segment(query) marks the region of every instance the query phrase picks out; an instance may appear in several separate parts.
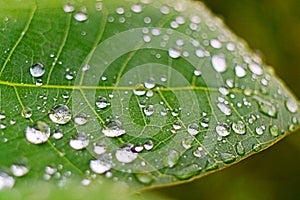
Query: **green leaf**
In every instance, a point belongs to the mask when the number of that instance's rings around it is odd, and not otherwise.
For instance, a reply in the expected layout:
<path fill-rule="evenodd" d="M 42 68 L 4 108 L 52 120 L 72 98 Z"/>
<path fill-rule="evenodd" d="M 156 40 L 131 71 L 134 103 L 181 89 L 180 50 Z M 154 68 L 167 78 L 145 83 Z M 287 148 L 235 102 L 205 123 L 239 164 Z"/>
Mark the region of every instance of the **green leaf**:
<path fill-rule="evenodd" d="M 299 126 L 300 113 L 298 102 L 275 75 L 271 67 L 265 65 L 258 56 L 251 52 L 246 44 L 229 31 L 220 19 L 213 16 L 201 3 L 178 0 L 170 2 L 149 0 L 133 1 L 77 1 L 68 3 L 57 1 L 21 1 L 13 0 L 9 2 L 0 1 L 1 51 L 0 89 L 1 103 L 0 189 L 4 187 L 12 187 L 14 181 L 19 184 L 41 180 L 57 183 L 74 178 L 87 179 L 97 182 L 109 179 L 115 182 L 126 183 L 132 188 L 141 188 L 178 183 L 211 173 L 231 165 L 274 144 Z"/>

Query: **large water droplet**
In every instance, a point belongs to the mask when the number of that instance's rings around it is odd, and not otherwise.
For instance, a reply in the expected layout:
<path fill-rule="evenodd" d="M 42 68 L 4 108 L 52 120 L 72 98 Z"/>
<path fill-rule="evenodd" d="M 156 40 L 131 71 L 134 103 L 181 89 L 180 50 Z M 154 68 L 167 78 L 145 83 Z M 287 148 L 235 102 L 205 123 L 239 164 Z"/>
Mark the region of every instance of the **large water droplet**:
<path fill-rule="evenodd" d="M 90 167 L 92 171 L 98 174 L 102 174 L 110 170 L 113 166 L 112 159 L 111 155 L 107 154 L 105 154 L 101 156 L 96 160 L 91 160 L 90 163 Z"/>
<path fill-rule="evenodd" d="M 102 132 L 105 136 L 110 137 L 117 137 L 122 135 L 126 133 L 126 131 L 122 128 L 122 124 L 121 121 L 117 120 L 111 120 L 106 124 L 106 128 L 102 130 Z"/>
<path fill-rule="evenodd" d="M 262 126 L 256 127 L 255 132 L 257 133 L 255 134 L 262 135 L 263 134 L 266 128 L 263 124 Z"/>
<path fill-rule="evenodd" d="M 214 55 L 212 58 L 212 63 L 213 67 L 215 70 L 216 71 L 220 73 L 225 72 L 227 68 L 227 66 L 225 56 L 224 54 L 216 54 L 218 55 Z"/>
<path fill-rule="evenodd" d="M 138 96 L 142 96 L 146 94 L 146 89 L 143 84 L 139 84 L 137 85 L 136 85 L 133 91 L 134 94 Z"/>
<path fill-rule="evenodd" d="M 177 178 L 181 180 L 185 180 L 195 176 L 195 175 L 199 174 L 202 169 L 201 167 L 196 164 L 192 164 L 190 165 L 189 165 L 181 169 L 176 171 L 174 174 L 176 177 Z"/>
<path fill-rule="evenodd" d="M 38 122 L 32 125 L 27 127 L 25 133 L 26 139 L 31 143 L 36 144 L 40 144 L 45 142 L 49 139 L 50 135 L 50 129 L 49 125 L 44 122 L 40 121 L 38 121 Z"/>
<path fill-rule="evenodd" d="M 175 58 L 175 59 L 180 57 L 181 55 L 181 49 L 177 47 L 173 47 L 175 48 L 170 48 L 168 51 L 168 53 L 171 58 Z"/>
<path fill-rule="evenodd" d="M 175 166 L 178 163 L 180 156 L 179 152 L 175 150 L 171 150 L 167 156 L 165 157 L 164 162 L 164 166 L 167 167 L 171 168 Z"/>
<path fill-rule="evenodd" d="M 93 150 L 95 154 L 100 155 L 105 153 L 106 151 L 106 147 L 103 145 L 98 144 L 94 144 L 94 146 Z"/>
<path fill-rule="evenodd" d="M 78 133 L 78 136 L 75 138 L 70 139 L 69 144 L 74 150 L 81 150 L 85 148 L 89 145 L 89 139 L 88 141 L 87 137 L 85 133 Z"/>
<path fill-rule="evenodd" d="M 150 150 L 154 147 L 154 144 L 152 140 L 149 140 L 145 142 L 144 147 L 145 149 L 149 151 Z"/>
<path fill-rule="evenodd" d="M 13 188 L 13 187 L 15 183 L 15 179 L 7 174 L 2 172 L 0 172 L 0 191 L 4 189 L 9 189 Z"/>
<path fill-rule="evenodd" d="M 192 123 L 188 125 L 187 129 L 188 133 L 194 136 L 198 134 L 199 132 L 199 125 L 196 123 Z"/>
<path fill-rule="evenodd" d="M 229 135 L 230 133 L 230 127 L 225 123 L 221 124 L 216 126 L 216 131 L 218 135 L 224 137 Z"/>
<path fill-rule="evenodd" d="M 77 114 L 74 118 L 74 122 L 78 125 L 83 125 L 87 123 L 87 115 L 84 113 L 81 113 Z"/>
<path fill-rule="evenodd" d="M 232 129 L 235 133 L 240 134 L 245 134 L 246 132 L 246 128 L 245 124 L 241 121 L 236 121 L 238 122 L 233 122 L 232 125 Z"/>
<path fill-rule="evenodd" d="M 144 86 L 149 89 L 151 89 L 155 87 L 155 82 L 154 78 L 150 78 L 150 79 L 144 82 Z"/>
<path fill-rule="evenodd" d="M 290 98 L 287 100 L 286 99 L 285 105 L 288 110 L 292 113 L 296 113 L 298 110 L 298 105 L 296 101 L 294 99 Z"/>
<path fill-rule="evenodd" d="M 59 105 L 55 105 L 51 110 L 49 114 L 49 118 L 50 118 L 52 122 L 59 124 L 64 124 L 68 123 L 71 119 L 71 113 L 68 107 L 69 106 L 67 106 L 63 104 L 57 104 Z"/>
<path fill-rule="evenodd" d="M 251 72 L 257 75 L 262 75 L 263 74 L 263 70 L 262 70 L 261 66 L 255 63 L 251 63 L 250 65 L 249 63 L 249 67 L 251 71 Z"/>
<path fill-rule="evenodd" d="M 236 76 L 240 78 L 245 77 L 247 73 L 245 69 L 241 66 L 240 67 L 239 65 L 235 67 L 235 72 Z"/>
<path fill-rule="evenodd" d="M 138 154 L 133 152 L 132 153 L 131 146 L 132 145 L 128 145 L 124 147 L 117 150 L 115 155 L 117 160 L 120 162 L 125 163 L 130 163 L 132 162 L 137 158 Z"/>
<path fill-rule="evenodd" d="M 39 63 L 37 63 L 33 65 L 30 67 L 30 72 L 31 76 L 35 77 L 39 77 L 43 76 L 44 72 L 45 74 L 45 69 L 43 64 Z"/>
<path fill-rule="evenodd" d="M 218 103 L 217 105 L 221 112 L 225 114 L 227 116 L 231 115 L 231 110 L 229 106 L 223 103 Z"/>
<path fill-rule="evenodd" d="M 87 20 L 88 18 L 88 17 L 85 13 L 79 12 L 74 15 L 75 20 L 79 22 L 83 22 Z"/>

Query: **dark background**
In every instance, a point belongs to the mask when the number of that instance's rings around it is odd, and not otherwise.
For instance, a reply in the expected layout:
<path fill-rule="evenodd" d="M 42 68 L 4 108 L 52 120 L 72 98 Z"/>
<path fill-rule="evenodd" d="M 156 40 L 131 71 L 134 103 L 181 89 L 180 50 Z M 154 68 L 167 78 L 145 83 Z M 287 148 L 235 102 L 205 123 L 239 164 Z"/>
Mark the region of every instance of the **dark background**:
<path fill-rule="evenodd" d="M 180 200 L 195 199 L 249 200 L 255 199 L 274 200 L 300 199 L 300 130 L 289 136 L 274 146 L 231 167 L 198 180 L 181 185 L 157 189 L 155 191 L 167 197 Z M 278 76 L 285 81 L 287 85 L 299 99 L 300 93 L 300 0 L 203 0 L 210 9 L 216 14 L 223 18 L 226 24 L 239 36 L 245 39 L 253 50 L 261 52 L 267 64 L 273 66 Z"/>

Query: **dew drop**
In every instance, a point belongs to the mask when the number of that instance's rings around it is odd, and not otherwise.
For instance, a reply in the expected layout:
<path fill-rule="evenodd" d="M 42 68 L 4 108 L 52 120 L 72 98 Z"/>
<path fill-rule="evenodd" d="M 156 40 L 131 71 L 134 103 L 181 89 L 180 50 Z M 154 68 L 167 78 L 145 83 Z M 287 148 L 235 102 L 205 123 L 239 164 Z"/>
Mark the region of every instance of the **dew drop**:
<path fill-rule="evenodd" d="M 260 151 L 261 149 L 261 144 L 254 144 L 252 147 L 252 149 L 256 152 Z"/>
<path fill-rule="evenodd" d="M 227 105 L 223 103 L 218 103 L 217 105 L 221 112 L 225 114 L 227 116 L 231 115 L 231 110 L 228 105 Z"/>
<path fill-rule="evenodd" d="M 149 140 L 144 143 L 144 148 L 149 151 L 150 150 L 154 147 L 154 144 L 152 140 Z"/>
<path fill-rule="evenodd" d="M 270 134 L 275 137 L 277 137 L 280 133 L 281 132 L 278 126 L 276 125 L 271 125 L 269 128 Z"/>
<path fill-rule="evenodd" d="M 191 148 L 192 147 L 193 139 L 194 138 L 189 137 L 188 138 L 184 138 L 182 141 L 182 145 L 185 150 L 186 148 L 186 150 Z"/>
<path fill-rule="evenodd" d="M 249 67 L 251 71 L 251 72 L 257 75 L 262 75 L 263 74 L 263 70 L 262 70 L 261 66 L 255 63 L 251 63 L 250 65 L 249 63 Z"/>
<path fill-rule="evenodd" d="M 84 113 L 81 113 L 77 114 L 74 118 L 74 122 L 78 125 L 82 125 L 86 124 L 88 120 L 87 119 L 87 115 Z"/>
<path fill-rule="evenodd" d="M 225 56 L 224 54 L 216 54 L 218 55 L 214 55 L 212 58 L 212 63 L 213 67 L 217 73 L 218 72 L 221 73 L 226 71 L 227 67 Z"/>
<path fill-rule="evenodd" d="M 246 76 L 247 74 L 246 70 L 241 66 L 240 67 L 239 65 L 235 67 L 235 73 L 237 77 L 241 78 Z"/>
<path fill-rule="evenodd" d="M 143 84 L 139 84 L 137 85 L 136 85 L 133 91 L 134 94 L 138 96 L 142 96 L 146 94 L 146 89 Z"/>
<path fill-rule="evenodd" d="M 255 132 L 257 133 L 255 134 L 262 135 L 263 134 L 266 128 L 266 127 L 262 125 L 263 126 L 256 127 Z"/>
<path fill-rule="evenodd" d="M 142 144 L 140 143 L 137 144 L 131 147 L 133 148 L 131 150 L 136 153 L 142 152 L 144 148 Z"/>
<path fill-rule="evenodd" d="M 49 117 L 52 122 L 59 124 L 64 124 L 68 123 L 71 119 L 71 114 L 70 110 L 67 105 L 61 104 L 56 104 L 51 110 L 49 114 Z"/>
<path fill-rule="evenodd" d="M 22 117 L 23 117 L 27 119 L 31 117 L 32 115 L 32 109 L 28 107 L 25 107 L 22 111 L 21 113 Z"/>
<path fill-rule="evenodd" d="M 216 126 L 216 131 L 218 135 L 224 137 L 229 135 L 230 133 L 230 127 L 225 123 L 221 124 Z"/>
<path fill-rule="evenodd" d="M 142 6 L 137 4 L 135 6 L 134 4 L 131 8 L 131 10 L 135 13 L 141 13 L 142 11 Z"/>
<path fill-rule="evenodd" d="M 43 76 L 44 72 L 45 74 L 45 69 L 43 64 L 39 63 L 37 63 L 33 65 L 30 67 L 30 73 L 32 77 L 36 77 L 37 78 Z"/>
<path fill-rule="evenodd" d="M 177 178 L 181 180 L 185 180 L 195 176 L 195 175 L 199 174 L 202 169 L 201 167 L 196 164 L 192 164 L 190 165 L 189 165 L 181 169 L 176 171 L 174 174 L 176 177 Z"/>
<path fill-rule="evenodd" d="M 100 109 L 105 109 L 106 107 L 110 105 L 111 104 L 107 101 L 106 97 L 100 96 L 99 96 L 96 102 L 96 106 Z"/>
<path fill-rule="evenodd" d="M 18 165 L 15 164 L 11 165 L 10 169 L 13 175 L 17 177 L 21 177 L 25 175 L 29 172 L 29 168 L 28 167 L 23 165 Z"/>
<path fill-rule="evenodd" d="M 44 122 L 40 121 L 39 121 L 32 125 L 27 127 L 25 133 L 26 138 L 28 142 L 35 144 L 39 144 L 44 143 L 49 139 L 50 135 L 50 129 L 49 125 Z"/>
<path fill-rule="evenodd" d="M 296 113 L 298 110 L 298 105 L 296 101 L 294 99 L 290 98 L 287 100 L 286 99 L 285 105 L 288 110 L 292 113 Z"/>
<path fill-rule="evenodd" d="M 78 136 L 75 138 L 70 139 L 69 143 L 70 147 L 74 149 L 75 150 L 81 150 L 85 148 L 89 145 L 89 139 L 88 141 L 87 137 L 85 133 L 78 133 Z"/>
<path fill-rule="evenodd" d="M 0 191 L 4 189 L 11 189 L 13 188 L 15 183 L 15 179 L 7 174 L 2 172 L 0 172 Z"/>
<path fill-rule="evenodd" d="M 145 82 L 144 85 L 146 88 L 151 89 L 155 87 L 155 82 L 154 78 L 151 78 Z"/>
<path fill-rule="evenodd" d="M 146 173 L 139 173 L 135 174 L 135 176 L 139 182 L 146 185 L 150 185 L 154 180 L 154 178 L 152 174 L 148 172 L 144 172 Z"/>
<path fill-rule="evenodd" d="M 144 108 L 144 114 L 147 116 L 151 116 L 154 112 L 154 107 L 151 103 L 150 105 Z"/>
<path fill-rule="evenodd" d="M 181 49 L 177 47 L 173 47 L 175 48 L 170 48 L 168 51 L 168 53 L 170 57 L 175 59 L 180 57 L 181 55 Z"/>
<path fill-rule="evenodd" d="M 221 156 L 221 160 L 226 164 L 229 164 L 235 161 L 236 158 L 233 154 L 229 153 L 221 153 L 220 156 Z"/>
<path fill-rule="evenodd" d="M 94 146 L 93 150 L 95 154 L 100 155 L 104 154 L 106 151 L 106 147 L 103 145 L 98 144 L 94 144 Z"/>
<path fill-rule="evenodd" d="M 198 77 L 199 76 L 202 74 L 200 70 L 194 70 L 194 75 Z"/>
<path fill-rule="evenodd" d="M 181 121 L 177 120 L 172 124 L 174 125 L 172 125 L 175 130 L 180 130 L 182 128 L 182 124 Z"/>
<path fill-rule="evenodd" d="M 113 166 L 112 159 L 111 155 L 107 154 L 105 154 L 101 156 L 96 160 L 91 160 L 90 163 L 90 167 L 92 171 L 98 174 L 102 174 L 110 170 Z"/>
<path fill-rule="evenodd" d="M 235 146 L 236 151 L 238 155 L 242 155 L 241 156 L 245 154 L 245 149 L 242 143 L 243 142 L 237 142 Z"/>
<path fill-rule="evenodd" d="M 212 39 L 210 42 L 210 43 L 213 48 L 220 49 L 222 47 L 222 43 L 218 40 L 216 39 Z"/>
<path fill-rule="evenodd" d="M 52 137 L 57 140 L 61 139 L 63 137 L 63 133 L 61 129 L 56 129 L 53 134 Z"/>
<path fill-rule="evenodd" d="M 75 10 L 74 6 L 69 4 L 65 4 L 63 7 L 64 12 L 69 13 L 74 11 Z"/>
<path fill-rule="evenodd" d="M 118 137 L 126 133 L 126 132 L 122 127 L 122 123 L 118 120 L 113 120 L 109 121 L 106 125 L 106 128 L 102 130 L 102 132 L 105 136 L 110 137 Z"/>
<path fill-rule="evenodd" d="M 138 154 L 131 151 L 131 145 L 128 145 L 124 147 L 117 150 L 115 155 L 117 160 L 122 163 L 130 163 L 132 162 L 137 158 Z"/>
<path fill-rule="evenodd" d="M 238 122 L 233 122 L 232 125 L 232 129 L 235 133 L 240 134 L 245 134 L 246 132 L 246 128 L 245 124 L 241 121 L 236 121 Z"/>
<path fill-rule="evenodd" d="M 199 132 L 199 125 L 196 123 L 192 123 L 188 125 L 187 129 L 188 133 L 194 136 L 198 134 Z"/>
<path fill-rule="evenodd" d="M 175 150 L 171 150 L 167 156 L 165 157 L 164 162 L 164 166 L 167 167 L 171 168 L 175 166 L 178 163 L 180 156 L 179 152 Z"/>
<path fill-rule="evenodd" d="M 1 111 L 0 114 L 0 120 L 2 120 L 6 118 L 5 111 Z"/>
<path fill-rule="evenodd" d="M 264 101 L 260 101 L 262 102 L 259 102 L 260 112 L 261 112 L 266 115 L 271 117 L 276 118 L 277 116 L 277 110 L 276 108 L 272 103 Z"/>
<path fill-rule="evenodd" d="M 85 13 L 79 12 L 74 15 L 74 19 L 79 22 L 83 22 L 87 20 L 88 18 L 88 17 Z"/>

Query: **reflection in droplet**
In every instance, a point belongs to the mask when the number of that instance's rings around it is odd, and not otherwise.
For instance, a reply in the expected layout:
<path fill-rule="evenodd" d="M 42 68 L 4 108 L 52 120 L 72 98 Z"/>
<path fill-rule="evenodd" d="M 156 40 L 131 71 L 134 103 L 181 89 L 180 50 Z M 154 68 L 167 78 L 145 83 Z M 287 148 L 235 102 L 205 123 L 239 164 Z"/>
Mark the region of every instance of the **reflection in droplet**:
<path fill-rule="evenodd" d="M 44 72 L 45 74 L 45 69 L 43 64 L 39 63 L 37 63 L 33 65 L 30 67 L 30 72 L 31 76 L 38 78 L 39 77 L 43 76 Z"/>
<path fill-rule="evenodd" d="M 68 123 L 71 119 L 71 114 L 70 110 L 67 105 L 61 104 L 57 104 L 59 105 L 55 105 L 51 110 L 49 114 L 49 118 L 50 118 L 52 122 L 59 124 L 64 124 Z"/>

